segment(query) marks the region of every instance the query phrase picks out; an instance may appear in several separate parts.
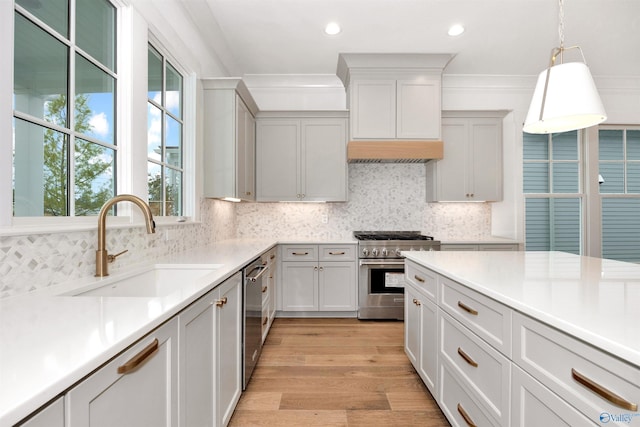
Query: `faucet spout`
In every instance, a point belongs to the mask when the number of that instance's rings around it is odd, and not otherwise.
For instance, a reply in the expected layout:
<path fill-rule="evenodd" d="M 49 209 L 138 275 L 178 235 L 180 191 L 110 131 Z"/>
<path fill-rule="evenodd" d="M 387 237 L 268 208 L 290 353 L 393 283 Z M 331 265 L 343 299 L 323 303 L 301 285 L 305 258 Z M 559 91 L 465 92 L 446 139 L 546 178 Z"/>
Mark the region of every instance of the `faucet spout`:
<path fill-rule="evenodd" d="M 101 277 L 108 276 L 108 263 L 112 261 L 115 257 L 110 260 L 106 247 L 106 220 L 109 209 L 114 205 L 122 201 L 128 201 L 138 206 L 144 215 L 147 232 L 149 234 L 155 233 L 155 224 L 151 210 L 148 204 L 143 200 L 136 196 L 128 194 L 122 194 L 114 197 L 107 201 L 102 207 L 98 216 L 98 248 L 96 251 L 96 277 Z"/>

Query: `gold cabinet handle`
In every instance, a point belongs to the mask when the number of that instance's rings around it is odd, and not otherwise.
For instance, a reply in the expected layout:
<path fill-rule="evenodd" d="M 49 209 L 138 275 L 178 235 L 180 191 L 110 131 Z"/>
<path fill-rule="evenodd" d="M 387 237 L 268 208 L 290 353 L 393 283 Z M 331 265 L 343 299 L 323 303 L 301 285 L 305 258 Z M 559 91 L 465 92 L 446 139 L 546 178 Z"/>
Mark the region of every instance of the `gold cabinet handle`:
<path fill-rule="evenodd" d="M 414 297 L 413 302 L 416 306 L 420 306 L 421 304 L 421 303 L 417 298 L 416 300 Z"/>
<path fill-rule="evenodd" d="M 466 423 L 469 427 L 477 427 L 470 417 L 463 408 L 459 402 L 457 405 L 457 409 L 460 414 Z"/>
<path fill-rule="evenodd" d="M 617 406 L 630 411 L 637 411 L 638 407 L 637 404 L 630 402 L 613 392 L 604 387 L 572 368 L 571 370 L 572 378 L 579 383 L 604 399 Z"/>
<path fill-rule="evenodd" d="M 268 289 L 268 286 L 263 286 L 262 289 L 262 293 L 266 293 Z"/>
<path fill-rule="evenodd" d="M 329 252 L 329 255 L 344 255 L 347 253 L 344 251 L 340 252 Z"/>
<path fill-rule="evenodd" d="M 223 297 L 223 298 L 216 300 L 216 305 L 217 307 L 221 307 L 225 304 L 226 304 L 228 300 L 227 297 Z"/>
<path fill-rule="evenodd" d="M 417 280 L 419 282 L 424 283 L 425 281 L 425 279 L 417 275 L 414 275 L 415 280 Z"/>
<path fill-rule="evenodd" d="M 473 315 L 478 315 L 478 311 L 468 306 L 462 302 L 460 301 L 458 301 L 457 305 L 465 311 Z"/>
<path fill-rule="evenodd" d="M 146 347 L 122 365 L 117 368 L 117 374 L 126 374 L 134 370 L 143 363 L 154 354 L 158 350 L 159 342 L 156 337 L 153 342 Z"/>
<path fill-rule="evenodd" d="M 263 322 L 262 324 L 263 326 L 267 324 L 268 322 L 268 317 L 266 317 Z"/>
<path fill-rule="evenodd" d="M 273 253 L 270 257 L 270 261 L 271 260 L 275 259 L 275 255 Z"/>
<path fill-rule="evenodd" d="M 292 255 L 297 256 L 302 256 L 309 255 L 309 253 L 307 252 L 293 252 Z"/>
<path fill-rule="evenodd" d="M 470 365 L 476 368 L 478 367 L 478 363 L 474 360 L 459 347 L 458 347 L 457 351 L 460 356 Z"/>

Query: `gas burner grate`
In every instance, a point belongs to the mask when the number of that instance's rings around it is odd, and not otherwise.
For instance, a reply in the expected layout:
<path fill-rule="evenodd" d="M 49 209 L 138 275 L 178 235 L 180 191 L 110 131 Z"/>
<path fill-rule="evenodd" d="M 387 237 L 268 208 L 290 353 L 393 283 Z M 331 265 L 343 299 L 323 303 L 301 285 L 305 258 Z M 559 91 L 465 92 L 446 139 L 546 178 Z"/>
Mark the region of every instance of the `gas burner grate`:
<path fill-rule="evenodd" d="M 353 234 L 357 240 L 433 240 L 435 239 L 431 236 L 422 235 L 419 231 L 355 231 Z"/>

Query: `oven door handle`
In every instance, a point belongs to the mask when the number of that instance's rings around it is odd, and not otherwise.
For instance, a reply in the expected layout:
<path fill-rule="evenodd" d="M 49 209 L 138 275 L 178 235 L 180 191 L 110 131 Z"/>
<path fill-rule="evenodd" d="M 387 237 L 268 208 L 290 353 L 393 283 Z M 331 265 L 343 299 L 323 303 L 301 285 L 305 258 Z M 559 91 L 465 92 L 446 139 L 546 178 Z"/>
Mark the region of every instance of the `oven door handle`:
<path fill-rule="evenodd" d="M 359 264 L 360 266 L 369 265 L 381 266 L 386 265 L 403 265 L 406 263 L 403 261 L 387 261 L 389 260 L 374 261 L 360 260 Z"/>

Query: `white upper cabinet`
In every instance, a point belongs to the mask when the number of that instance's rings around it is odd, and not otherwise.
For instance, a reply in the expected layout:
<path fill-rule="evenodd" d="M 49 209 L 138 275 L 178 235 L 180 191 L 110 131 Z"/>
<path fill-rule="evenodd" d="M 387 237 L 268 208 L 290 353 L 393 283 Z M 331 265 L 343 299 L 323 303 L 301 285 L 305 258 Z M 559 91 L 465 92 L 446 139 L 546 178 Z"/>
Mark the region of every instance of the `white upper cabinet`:
<path fill-rule="evenodd" d="M 500 111 L 488 112 L 444 112 L 442 130 L 444 145 L 444 159 L 427 163 L 427 201 L 502 201 L 503 178 L 502 169 L 502 122 L 505 112 Z"/>
<path fill-rule="evenodd" d="M 233 198 L 251 201 L 255 199 L 255 118 L 258 108 L 242 80 L 235 78 L 203 79 L 205 116 L 204 123 L 204 197 L 221 198 Z"/>
<path fill-rule="evenodd" d="M 347 173 L 346 150 L 347 126 L 346 112 L 331 114 L 315 117 L 302 114 L 292 115 L 260 115 L 257 122 L 256 146 L 257 156 L 256 175 L 257 173 L 257 201 L 347 201 Z"/>
<path fill-rule="evenodd" d="M 343 82 L 347 91 L 350 114 L 351 140 L 439 140 L 441 136 L 441 71 L 451 58 L 448 54 L 431 55 L 427 54 L 341 54 L 338 63 L 338 76 Z"/>

